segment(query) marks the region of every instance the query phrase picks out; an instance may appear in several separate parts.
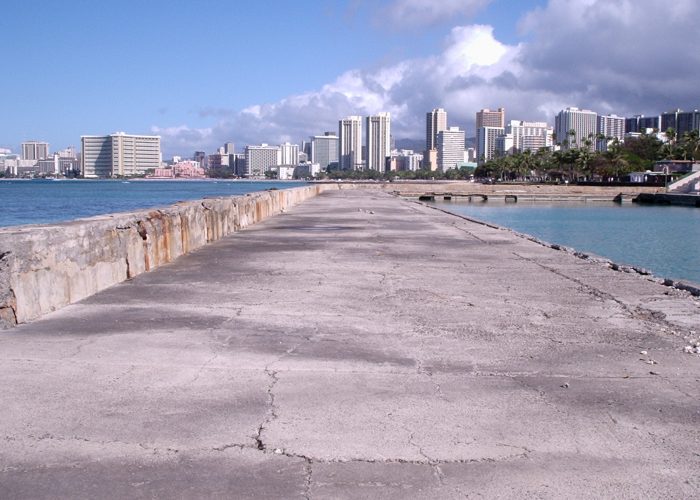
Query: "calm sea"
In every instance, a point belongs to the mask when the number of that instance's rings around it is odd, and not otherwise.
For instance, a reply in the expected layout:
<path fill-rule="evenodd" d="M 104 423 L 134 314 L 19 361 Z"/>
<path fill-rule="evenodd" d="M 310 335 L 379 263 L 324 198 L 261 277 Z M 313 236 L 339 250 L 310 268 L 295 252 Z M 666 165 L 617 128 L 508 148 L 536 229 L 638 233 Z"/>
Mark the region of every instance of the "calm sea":
<path fill-rule="evenodd" d="M 218 180 L 164 181 L 74 180 L 53 181 L 49 180 L 0 180 L 0 226 L 8 226 L 63 221 L 103 214 L 155 207 L 163 207 L 179 201 L 199 199 L 209 196 L 226 196 L 237 195 L 274 188 L 280 189 L 301 186 L 305 182 L 240 181 Z"/>
<path fill-rule="evenodd" d="M 433 203 L 448 211 L 513 229 L 519 232 L 526 233 L 551 243 L 557 243 L 607 258 L 617 263 L 643 267 L 660 277 L 686 280 L 700 284 L 700 209 L 689 207 L 663 206 L 650 206 L 633 204 L 597 203 L 562 203 L 522 202 L 507 204 L 500 202 L 440 202 Z"/>

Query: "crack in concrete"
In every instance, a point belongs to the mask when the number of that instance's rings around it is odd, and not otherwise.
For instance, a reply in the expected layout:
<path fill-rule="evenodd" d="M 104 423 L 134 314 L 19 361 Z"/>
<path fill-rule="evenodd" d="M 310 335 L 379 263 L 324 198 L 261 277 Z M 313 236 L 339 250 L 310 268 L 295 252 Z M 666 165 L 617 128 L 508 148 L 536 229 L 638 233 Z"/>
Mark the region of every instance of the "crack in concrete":
<path fill-rule="evenodd" d="M 180 449 L 168 447 L 162 448 L 149 446 L 143 443 L 134 443 L 117 440 L 110 440 L 106 441 L 102 440 L 96 440 L 80 436 L 57 436 L 50 433 L 46 433 L 39 436 L 29 434 L 23 437 L 37 442 L 47 441 L 66 442 L 72 441 L 89 443 L 101 446 L 115 444 L 129 446 L 137 446 L 143 450 L 150 451 L 154 454 L 165 453 L 179 453 Z M 18 437 L 17 436 L 5 435 L 3 438 L 4 441 L 17 441 Z"/>
<path fill-rule="evenodd" d="M 95 343 L 97 340 L 97 338 L 90 338 L 82 341 L 75 347 L 75 351 L 69 356 L 67 357 L 75 357 L 81 353 L 83 349 L 83 348 Z"/>
<path fill-rule="evenodd" d="M 619 299 L 608 293 L 594 287 L 586 283 L 579 279 L 570 276 L 560 271 L 545 265 L 535 260 L 521 255 L 516 252 L 512 252 L 514 256 L 531 263 L 541 268 L 565 279 L 577 284 L 587 293 L 594 297 L 616 303 L 630 318 L 669 327 L 676 327 L 673 324 L 665 320 L 665 313 L 644 308 L 640 306 L 632 307 Z"/>
<path fill-rule="evenodd" d="M 266 427 L 273 421 L 278 418 L 275 400 L 274 388 L 279 380 L 277 372 L 270 369 L 268 364 L 264 371 L 270 379 L 270 382 L 267 389 L 267 394 L 269 402 L 267 415 L 264 421 L 259 425 L 254 439 L 258 450 L 266 452 L 267 448 L 263 440 L 263 433 Z"/>
<path fill-rule="evenodd" d="M 305 458 L 305 471 L 306 475 L 305 480 L 305 486 L 303 495 L 306 500 L 311 500 L 311 488 L 313 477 L 313 462 L 310 458 Z"/>
<path fill-rule="evenodd" d="M 442 391 L 440 384 L 433 379 L 433 372 L 425 367 L 423 360 L 417 358 L 416 362 L 417 366 L 417 374 L 427 376 L 433 386 L 434 386 L 437 397 L 441 399 L 446 400 L 446 398 Z"/>
<path fill-rule="evenodd" d="M 456 222 L 453 222 L 452 225 L 454 228 L 472 237 L 478 241 L 484 243 L 488 245 L 492 243 L 487 240 L 481 238 L 470 231 L 462 227 L 459 227 Z M 447 212 L 445 213 L 449 213 L 451 212 Z"/>
<path fill-rule="evenodd" d="M 190 385 L 196 382 L 200 377 L 202 373 L 219 355 L 219 353 L 214 353 L 211 357 L 200 366 L 197 372 L 191 381 L 186 384 L 186 385 Z"/>
<path fill-rule="evenodd" d="M 419 454 L 426 459 L 428 465 L 432 468 L 434 476 L 437 482 L 440 486 L 444 485 L 443 478 L 444 480 L 444 476 L 439 466 L 439 461 L 437 461 L 432 458 L 425 453 L 421 446 L 414 442 L 414 432 L 404 429 L 409 432 L 408 444 L 413 447 L 416 448 Z"/>

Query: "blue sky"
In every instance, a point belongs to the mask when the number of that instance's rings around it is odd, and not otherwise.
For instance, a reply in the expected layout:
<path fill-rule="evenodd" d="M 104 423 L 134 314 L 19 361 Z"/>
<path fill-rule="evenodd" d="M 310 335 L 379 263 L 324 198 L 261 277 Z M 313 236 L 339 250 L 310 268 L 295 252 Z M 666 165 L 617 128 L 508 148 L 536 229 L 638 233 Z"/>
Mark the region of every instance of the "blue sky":
<path fill-rule="evenodd" d="M 164 153 L 190 155 L 195 148 L 210 151 L 225 140 L 235 141 L 238 150 L 247 142 L 297 141 L 330 128 L 344 115 L 392 111 L 395 137 L 422 137 L 424 112 L 436 106 L 446 107 L 452 123 L 471 130 L 474 113 L 481 107 L 506 106 L 509 119 L 551 119 L 554 109 L 576 104 L 604 112 L 657 112 L 670 107 L 700 107 L 700 95 L 684 81 L 699 76 L 697 51 L 682 46 L 672 54 L 650 46 L 636 56 L 652 28 L 661 32 L 683 31 L 696 40 L 699 28 L 687 20 L 700 17 L 700 10 L 694 0 L 678 0 L 672 8 L 657 0 L 452 0 L 242 1 L 124 0 L 117 5 L 83 0 L 4 2 L 0 7 L 0 56 L 5 72 L 0 84 L 0 146 L 16 150 L 21 140 L 38 139 L 50 142 L 52 150 L 79 143 L 79 135 L 121 132 L 162 134 Z M 664 91 L 641 79 L 657 60 L 668 71 L 685 71 L 683 78 L 658 80 Z M 617 48 L 608 51 L 603 41 Z"/>

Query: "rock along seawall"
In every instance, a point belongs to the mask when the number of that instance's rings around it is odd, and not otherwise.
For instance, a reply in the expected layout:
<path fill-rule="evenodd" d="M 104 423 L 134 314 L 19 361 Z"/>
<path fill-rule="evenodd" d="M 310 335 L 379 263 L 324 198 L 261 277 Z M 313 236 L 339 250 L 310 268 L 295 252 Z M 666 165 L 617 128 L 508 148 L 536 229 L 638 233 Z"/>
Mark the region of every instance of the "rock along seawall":
<path fill-rule="evenodd" d="M 265 219 L 324 191 L 352 187 L 329 184 L 319 184 L 290 189 L 256 192 L 241 196 L 181 202 L 166 208 L 105 215 L 50 225 L 37 225 L 0 228 L 0 330 L 30 321 L 121 282 L 170 262 L 182 255 Z"/>

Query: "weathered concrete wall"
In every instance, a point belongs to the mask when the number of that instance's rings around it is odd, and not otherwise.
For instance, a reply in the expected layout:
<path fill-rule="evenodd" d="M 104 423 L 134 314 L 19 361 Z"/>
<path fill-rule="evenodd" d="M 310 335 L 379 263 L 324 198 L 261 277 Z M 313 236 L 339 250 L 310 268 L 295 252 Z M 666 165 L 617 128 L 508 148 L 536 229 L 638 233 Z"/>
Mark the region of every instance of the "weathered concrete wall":
<path fill-rule="evenodd" d="M 339 185 L 323 184 L 290 189 L 259 192 L 237 197 L 215 198 L 179 203 L 163 209 L 106 215 L 51 225 L 22 226 L 0 229 L 0 329 L 23 323 L 82 299 L 108 287 L 172 261 L 180 256 L 255 223 L 327 190 L 339 190 Z"/>

